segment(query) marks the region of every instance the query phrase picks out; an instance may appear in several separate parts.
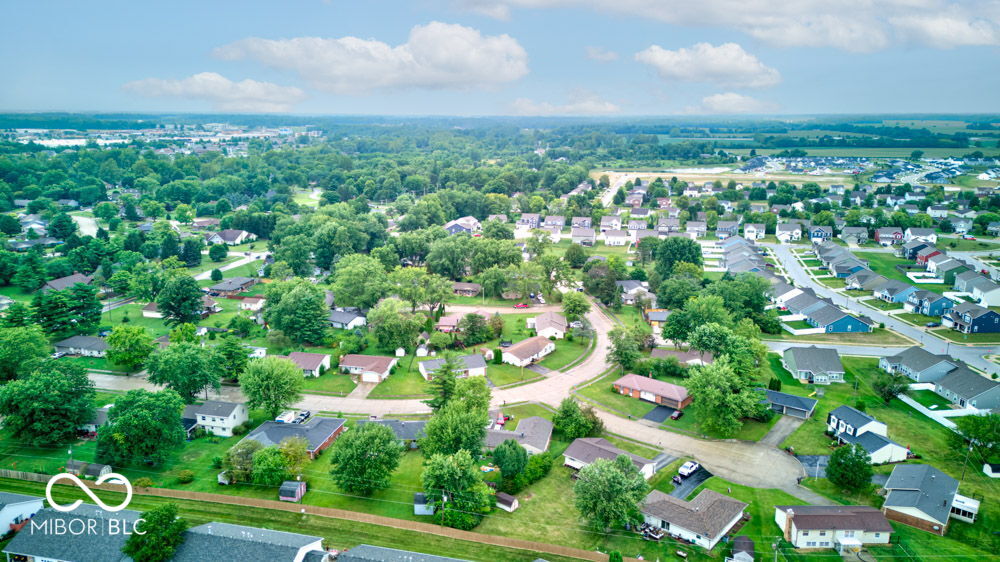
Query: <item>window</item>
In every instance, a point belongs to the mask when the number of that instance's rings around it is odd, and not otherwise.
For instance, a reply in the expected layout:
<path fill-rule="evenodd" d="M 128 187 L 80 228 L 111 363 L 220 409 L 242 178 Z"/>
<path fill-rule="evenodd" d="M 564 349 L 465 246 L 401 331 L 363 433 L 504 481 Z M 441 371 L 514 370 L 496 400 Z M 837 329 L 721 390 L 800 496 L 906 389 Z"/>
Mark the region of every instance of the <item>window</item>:
<path fill-rule="evenodd" d="M 809 536 L 809 531 L 803 531 L 802 534 L 802 536 Z"/>
<path fill-rule="evenodd" d="M 880 534 L 881 533 L 877 532 L 873 534 L 875 538 L 880 538 Z"/>
<path fill-rule="evenodd" d="M 854 531 L 852 530 L 848 530 L 843 532 L 844 537 L 853 537 L 854 535 Z"/>
<path fill-rule="evenodd" d="M 815 541 L 811 541 L 806 543 L 806 547 L 814 547 L 816 546 L 816 542 Z"/>
<path fill-rule="evenodd" d="M 819 534 L 821 536 L 826 536 L 826 531 L 820 531 Z"/>

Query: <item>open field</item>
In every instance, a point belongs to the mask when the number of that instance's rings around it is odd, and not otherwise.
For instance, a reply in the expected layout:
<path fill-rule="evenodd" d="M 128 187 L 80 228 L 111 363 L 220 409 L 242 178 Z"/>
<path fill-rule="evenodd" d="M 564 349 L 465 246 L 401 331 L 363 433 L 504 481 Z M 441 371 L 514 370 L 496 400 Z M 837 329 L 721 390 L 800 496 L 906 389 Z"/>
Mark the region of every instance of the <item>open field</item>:
<path fill-rule="evenodd" d="M 868 252 L 854 252 L 859 259 L 868 261 L 871 270 L 890 279 L 894 279 L 912 285 L 913 283 L 909 278 L 895 267 L 897 265 L 914 265 L 913 261 L 898 257 L 888 253 Z M 939 284 L 935 283 L 931 284 L 922 283 L 917 285 L 920 289 L 928 290 L 940 293 L 951 290 L 952 286 L 945 284 Z"/>
<path fill-rule="evenodd" d="M 877 328 L 869 333 L 830 333 L 796 336 L 784 331 L 778 334 L 762 334 L 762 340 L 778 340 L 808 343 L 832 343 L 895 346 L 908 346 L 913 344 L 912 340 L 887 329 Z"/>
<path fill-rule="evenodd" d="M 966 334 L 947 328 L 937 328 L 930 331 L 939 337 L 955 342 L 963 344 L 991 344 L 1000 343 L 1000 333 L 978 333 Z"/>

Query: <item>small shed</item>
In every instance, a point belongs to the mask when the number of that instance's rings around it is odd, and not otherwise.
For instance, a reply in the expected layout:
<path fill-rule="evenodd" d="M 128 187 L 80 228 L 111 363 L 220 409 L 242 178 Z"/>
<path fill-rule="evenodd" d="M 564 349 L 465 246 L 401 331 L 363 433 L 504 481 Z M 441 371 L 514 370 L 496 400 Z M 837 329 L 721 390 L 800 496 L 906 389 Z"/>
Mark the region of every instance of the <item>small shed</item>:
<path fill-rule="evenodd" d="M 416 348 L 416 352 L 415 352 L 417 357 L 424 357 L 428 356 L 429 352 L 429 350 L 427 346 L 422 344 Z"/>
<path fill-rule="evenodd" d="M 992 478 L 1000 478 L 1000 463 L 985 463 L 983 467 L 983 473 Z"/>
<path fill-rule="evenodd" d="M 730 559 L 736 562 L 753 562 L 755 559 L 755 544 L 748 536 L 740 536 L 734 537 L 732 555 Z"/>
<path fill-rule="evenodd" d="M 221 471 L 217 476 L 217 483 L 220 485 L 229 485 L 231 482 L 229 477 L 227 471 Z"/>
<path fill-rule="evenodd" d="M 414 493 L 414 515 L 433 515 L 435 511 L 434 505 L 429 504 L 425 494 L 423 493 Z"/>
<path fill-rule="evenodd" d="M 110 465 L 95 463 L 89 463 L 82 461 L 71 460 L 66 462 L 66 471 L 78 476 L 85 476 L 94 478 L 98 478 L 114 471 Z"/>
<path fill-rule="evenodd" d="M 502 492 L 496 492 L 496 506 L 501 509 L 508 512 L 512 512 L 519 508 L 519 504 L 517 498 L 509 494 Z"/>
<path fill-rule="evenodd" d="M 303 481 L 284 481 L 279 488 L 279 500 L 291 502 L 300 502 L 307 489 L 306 483 Z"/>

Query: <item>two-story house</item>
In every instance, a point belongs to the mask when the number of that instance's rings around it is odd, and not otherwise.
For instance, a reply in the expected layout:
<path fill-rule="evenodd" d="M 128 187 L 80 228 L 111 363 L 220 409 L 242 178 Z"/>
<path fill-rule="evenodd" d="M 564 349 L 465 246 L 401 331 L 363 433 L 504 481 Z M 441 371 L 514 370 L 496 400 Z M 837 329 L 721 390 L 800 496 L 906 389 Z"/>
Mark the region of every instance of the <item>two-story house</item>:
<path fill-rule="evenodd" d="M 854 506 L 780 505 L 775 507 L 774 521 L 782 531 L 784 539 L 796 548 L 803 549 L 834 549 L 845 555 L 859 550 L 864 545 L 888 545 L 893 529 L 884 514 L 876 508 L 868 506 Z"/>
<path fill-rule="evenodd" d="M 921 347 L 913 346 L 895 355 L 882 357 L 879 362 L 879 367 L 889 373 L 904 375 L 918 383 L 930 383 L 939 380 L 959 366 L 958 362 L 948 356 L 931 353 Z"/>
<path fill-rule="evenodd" d="M 901 445 L 887 438 L 887 426 L 870 415 L 848 406 L 840 406 L 829 413 L 827 420 L 827 431 L 839 443 L 860 445 L 869 455 L 872 464 L 881 464 L 904 461 L 908 458 L 909 450 Z"/>
<path fill-rule="evenodd" d="M 247 408 L 245 404 L 221 401 L 207 401 L 201 404 L 194 404 L 186 406 L 182 415 L 182 422 L 189 433 L 192 429 L 199 428 L 218 436 L 232 437 L 234 428 L 243 424 L 249 420 Z"/>
<path fill-rule="evenodd" d="M 981 333 L 993 333 L 1000 332 L 1000 314 L 994 311 L 972 303 L 964 302 L 957 304 L 947 313 L 942 318 L 942 325 L 966 334 Z"/>

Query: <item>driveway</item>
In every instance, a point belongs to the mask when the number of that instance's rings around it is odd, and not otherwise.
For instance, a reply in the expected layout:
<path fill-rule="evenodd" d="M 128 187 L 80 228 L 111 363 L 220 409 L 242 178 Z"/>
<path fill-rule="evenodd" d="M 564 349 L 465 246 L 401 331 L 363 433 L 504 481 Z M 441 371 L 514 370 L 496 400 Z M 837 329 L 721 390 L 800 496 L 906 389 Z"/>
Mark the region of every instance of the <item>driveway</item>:
<path fill-rule="evenodd" d="M 778 448 L 782 442 L 804 423 L 805 420 L 786 415 L 780 415 L 779 419 L 772 427 L 766 436 L 761 439 L 759 443 L 770 445 Z"/>
<path fill-rule="evenodd" d="M 676 409 L 665 406 L 658 405 L 641 419 L 651 421 L 657 424 L 664 422 Z"/>
<path fill-rule="evenodd" d="M 682 499 L 685 499 L 702 483 L 714 475 L 703 467 L 700 467 L 697 471 L 686 478 L 682 478 L 682 483 L 678 485 L 675 484 L 675 488 L 668 495 Z"/>
<path fill-rule="evenodd" d="M 257 260 L 263 260 L 267 252 L 260 252 L 252 253 L 248 256 L 243 252 L 230 252 L 230 255 L 235 255 L 242 256 L 241 258 L 218 268 L 221 271 L 225 271 L 237 268 Z M 211 278 L 211 270 L 207 270 L 194 276 L 195 280 L 207 280 Z"/>

